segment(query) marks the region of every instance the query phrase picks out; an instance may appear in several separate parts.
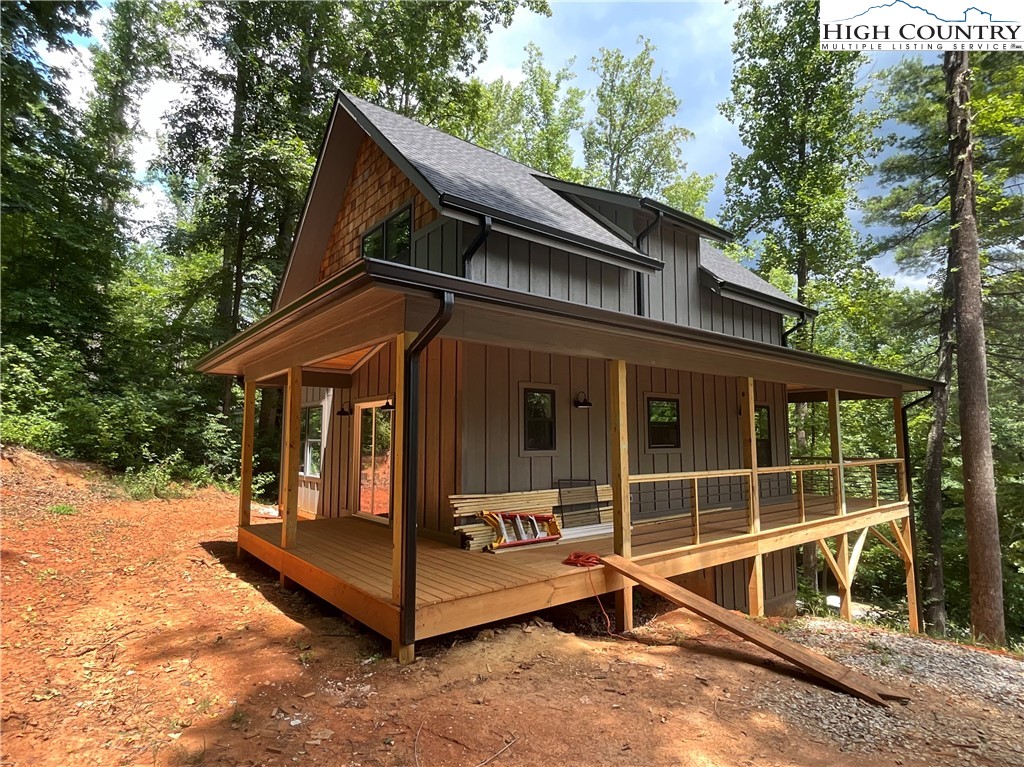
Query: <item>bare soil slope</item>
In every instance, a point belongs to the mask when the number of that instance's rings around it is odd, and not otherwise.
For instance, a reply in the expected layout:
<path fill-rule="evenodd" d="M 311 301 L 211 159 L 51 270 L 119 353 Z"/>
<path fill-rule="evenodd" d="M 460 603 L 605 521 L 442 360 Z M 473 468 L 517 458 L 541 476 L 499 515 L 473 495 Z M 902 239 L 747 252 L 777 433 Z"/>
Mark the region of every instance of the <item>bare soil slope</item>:
<path fill-rule="evenodd" d="M 235 497 L 212 490 L 172 501 L 127 502 L 83 465 L 8 450 L 3 454 L 2 637 L 2 765 L 43 767 L 73 765 L 482 765 L 728 765 L 1024 765 L 1024 664 L 1013 658 L 831 621 L 802 621 L 787 628 L 792 636 L 911 693 L 911 705 L 882 710 L 816 686 L 780 662 L 699 620 L 671 611 L 639 630 L 636 642 L 569 633 L 601 622 L 592 604 L 423 644 L 416 664 L 403 668 L 384 658 L 385 644 L 310 595 L 280 590 L 274 572 L 234 558 Z M 68 504 L 75 513 L 54 513 L 56 504 Z"/>

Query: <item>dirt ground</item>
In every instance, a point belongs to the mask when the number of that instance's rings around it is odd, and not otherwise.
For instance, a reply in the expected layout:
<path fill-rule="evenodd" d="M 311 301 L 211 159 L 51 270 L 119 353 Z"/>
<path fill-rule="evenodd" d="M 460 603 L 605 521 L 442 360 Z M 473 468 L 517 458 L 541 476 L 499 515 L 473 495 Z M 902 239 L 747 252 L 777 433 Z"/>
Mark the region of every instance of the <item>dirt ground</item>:
<path fill-rule="evenodd" d="M 402 668 L 387 658 L 385 643 L 305 592 L 282 591 L 273 572 L 256 563 L 235 560 L 235 498 L 213 490 L 176 500 L 127 501 L 86 467 L 9 449 L 3 454 L 2 633 L 2 765 L 45 767 L 88 765 L 468 765 L 679 765 L 683 767 L 770 765 L 1024 764 L 1024 694 L 1014 699 L 1024 664 L 999 656 L 996 678 L 1010 677 L 1001 698 L 974 706 L 906 668 L 911 704 L 882 711 L 816 686 L 788 666 L 697 619 L 675 612 L 661 616 L 630 641 L 599 636 L 600 615 L 592 603 L 423 643 L 416 663 Z M 868 741 L 815 717 L 826 710 L 843 722 L 869 720 Z M 892 721 L 900 739 L 874 739 Z M 979 734 L 970 742 L 955 732 L 962 725 Z M 945 644 L 906 639 L 927 650 Z M 886 632 L 864 630 L 876 644 Z M 955 648 L 986 661 L 987 653 Z M 828 622 L 846 637 L 848 625 Z M 885 681 L 899 688 L 899 673 Z"/>

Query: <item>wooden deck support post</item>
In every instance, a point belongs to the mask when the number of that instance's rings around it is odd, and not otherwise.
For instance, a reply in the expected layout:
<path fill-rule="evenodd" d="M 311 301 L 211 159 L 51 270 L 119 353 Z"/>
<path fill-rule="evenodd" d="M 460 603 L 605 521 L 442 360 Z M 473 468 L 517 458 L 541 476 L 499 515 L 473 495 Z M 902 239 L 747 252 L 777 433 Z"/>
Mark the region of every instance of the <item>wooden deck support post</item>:
<path fill-rule="evenodd" d="M 757 461 L 755 408 L 755 383 L 753 378 L 740 379 L 740 395 L 742 410 L 741 419 L 744 468 L 751 470 L 748 487 L 749 501 L 748 529 L 751 534 L 758 534 L 760 530 L 760 485 Z M 763 555 L 757 555 L 747 560 L 746 565 L 748 600 L 748 613 L 753 616 L 764 616 L 764 596 Z"/>
<path fill-rule="evenodd" d="M 627 559 L 631 558 L 631 512 L 630 503 L 628 407 L 626 376 L 626 364 L 624 360 L 608 360 L 606 364 L 609 383 L 608 389 L 609 447 L 613 509 L 613 525 L 614 553 Z M 616 629 L 621 633 L 633 629 L 633 585 L 628 585 L 616 593 Z"/>
<path fill-rule="evenodd" d="M 899 539 L 901 554 L 904 564 L 908 606 L 909 628 L 912 633 L 920 633 L 920 624 L 917 597 L 916 572 L 915 568 L 913 530 L 910 517 L 909 495 L 910 491 L 909 484 L 910 478 L 907 471 L 906 436 L 904 432 L 905 426 L 902 408 L 902 397 L 893 398 L 894 426 L 897 457 L 901 460 L 897 467 L 899 499 L 908 504 L 908 516 L 898 528 L 894 522 L 892 526 L 893 532 Z"/>
<path fill-rule="evenodd" d="M 407 397 L 406 363 L 408 347 L 415 335 L 410 333 L 402 332 L 396 335 L 394 366 L 396 388 L 394 402 L 392 437 L 391 489 L 392 496 L 391 517 L 392 545 L 392 601 L 401 608 L 406 605 L 407 597 L 415 598 L 415 594 L 407 595 L 406 529 L 410 522 L 408 515 L 417 513 L 415 508 L 406 509 L 405 501 L 406 437 Z M 399 639 L 392 639 L 392 655 L 402 664 L 412 663 L 415 656 L 414 643 L 404 643 Z"/>
<path fill-rule="evenodd" d="M 839 391 L 831 388 L 828 392 L 828 407 L 831 460 L 838 467 L 834 470 L 835 482 L 835 502 L 837 515 L 845 515 L 847 511 L 845 488 L 845 476 L 841 440 L 842 436 L 839 401 Z M 840 616 L 848 620 L 852 618 L 852 599 L 850 577 L 850 550 L 848 534 L 844 533 L 835 537 L 836 555 L 836 572 L 840 604 Z"/>
<path fill-rule="evenodd" d="M 286 549 L 294 545 L 297 532 L 298 509 L 299 473 L 301 457 L 301 439 L 302 367 L 292 367 L 288 369 L 284 415 L 284 437 L 285 449 L 282 458 L 283 468 L 282 473 L 283 495 L 281 547 Z M 282 585 L 286 581 L 282 575 Z"/>
<path fill-rule="evenodd" d="M 255 413 L 255 398 L 256 388 L 255 381 L 250 378 L 246 378 L 244 384 L 240 474 L 238 526 L 243 527 L 251 524 L 251 511 Z M 237 552 L 240 557 L 242 552 L 240 545 Z"/>

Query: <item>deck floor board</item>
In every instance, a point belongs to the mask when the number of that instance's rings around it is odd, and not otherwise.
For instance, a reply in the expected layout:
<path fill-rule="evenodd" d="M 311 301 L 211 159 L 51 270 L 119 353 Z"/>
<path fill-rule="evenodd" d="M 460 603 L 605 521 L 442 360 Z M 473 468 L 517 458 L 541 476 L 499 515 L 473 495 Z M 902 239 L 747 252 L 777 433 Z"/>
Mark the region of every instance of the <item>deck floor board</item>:
<path fill-rule="evenodd" d="M 472 552 L 423 537 L 417 543 L 417 609 L 426 608 L 426 615 L 443 614 L 444 631 L 463 628 L 494 620 L 585 597 L 595 589 L 604 592 L 614 587 L 615 577 L 591 576 L 579 568 L 567 567 L 561 563 L 574 550 L 606 555 L 614 553 L 610 534 L 605 536 L 509 549 L 494 553 Z M 287 551 L 322 572 L 325 577 L 347 583 L 385 604 L 391 604 L 391 530 L 386 526 L 355 517 L 299 520 L 295 545 Z M 633 525 L 632 556 L 642 556 L 691 545 L 691 521 L 688 513 L 663 520 L 644 520 Z M 725 508 L 700 512 L 701 545 L 744 538 L 748 523 L 745 510 Z M 761 531 L 790 530 L 799 520 L 796 505 L 792 500 L 764 501 L 760 511 Z M 807 497 L 806 521 L 826 520 L 836 514 L 833 499 L 827 496 Z M 244 527 L 246 532 L 278 548 L 280 540 L 280 522 L 263 522 Z M 870 509 L 869 500 L 847 499 L 850 513 Z M 425 636 L 444 632 L 424 629 Z"/>

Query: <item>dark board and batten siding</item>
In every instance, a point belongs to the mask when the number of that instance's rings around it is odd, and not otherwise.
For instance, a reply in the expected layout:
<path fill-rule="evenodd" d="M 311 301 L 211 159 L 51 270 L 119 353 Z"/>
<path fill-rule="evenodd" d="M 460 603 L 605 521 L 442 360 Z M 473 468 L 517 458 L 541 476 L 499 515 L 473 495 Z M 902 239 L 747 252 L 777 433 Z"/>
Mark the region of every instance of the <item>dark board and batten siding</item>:
<path fill-rule="evenodd" d="M 500 493 L 554 488 L 561 479 L 592 479 L 603 485 L 608 478 L 606 374 L 604 361 L 467 343 L 463 352 L 463 493 Z M 726 469 L 742 466 L 738 383 L 736 379 L 642 366 L 627 365 L 627 393 L 630 405 L 630 472 L 635 474 Z M 520 384 L 552 385 L 556 392 L 557 447 L 554 455 L 530 457 L 520 451 Z M 677 396 L 680 402 L 681 448 L 647 450 L 646 425 L 646 394 Z M 772 422 L 773 463 L 784 466 L 788 459 L 784 386 L 757 381 L 755 388 L 756 402 L 769 405 Z M 647 499 L 634 495 L 634 515 L 640 519 L 689 508 L 665 497 Z M 702 490 L 704 502 L 725 503 L 735 501 L 727 482 L 720 486 L 709 482 Z M 571 401 L 581 391 L 594 403 L 591 409 L 576 409 Z M 768 495 L 782 495 L 789 489 L 765 481 L 763 488 Z"/>
<path fill-rule="evenodd" d="M 457 277 L 463 276 L 462 254 L 463 250 L 460 239 L 461 223 L 451 218 L 442 217 L 413 233 L 413 241 L 411 265 L 418 268 L 438 272 Z"/>
<path fill-rule="evenodd" d="M 782 315 L 777 313 L 722 297 L 704 288 L 700 298 L 700 327 L 706 329 L 732 336 L 778 345 L 782 345 Z"/>
<path fill-rule="evenodd" d="M 607 441 L 606 416 L 602 404 L 605 400 L 606 375 L 604 362 L 465 342 L 463 370 L 464 385 L 463 402 L 462 484 L 464 493 L 500 493 L 554 488 L 561 479 L 595 479 L 599 485 L 607 483 Z M 520 450 L 520 383 L 551 384 L 556 390 L 556 450 L 554 455 L 527 457 Z M 576 409 L 570 402 L 578 391 L 584 391 L 595 405 L 589 409 Z"/>
<path fill-rule="evenodd" d="M 589 306 L 635 314 L 635 273 L 630 270 L 555 248 L 514 237 L 498 232 L 492 232 L 486 242 L 467 264 L 466 278 L 485 284 Z M 479 228 L 465 223 L 462 242 L 469 244 Z"/>
<path fill-rule="evenodd" d="M 659 273 L 643 277 L 647 298 L 647 313 L 650 318 L 777 345 L 782 343 L 782 318 L 781 314 L 719 296 L 701 284 L 699 268 L 699 237 L 668 224 L 659 227 L 646 241 L 648 254 L 663 261 L 664 269 Z"/>

